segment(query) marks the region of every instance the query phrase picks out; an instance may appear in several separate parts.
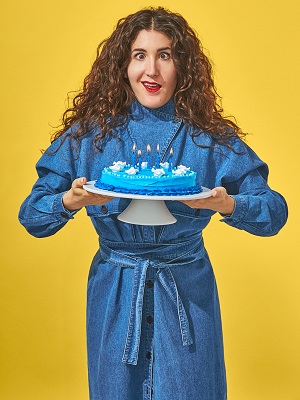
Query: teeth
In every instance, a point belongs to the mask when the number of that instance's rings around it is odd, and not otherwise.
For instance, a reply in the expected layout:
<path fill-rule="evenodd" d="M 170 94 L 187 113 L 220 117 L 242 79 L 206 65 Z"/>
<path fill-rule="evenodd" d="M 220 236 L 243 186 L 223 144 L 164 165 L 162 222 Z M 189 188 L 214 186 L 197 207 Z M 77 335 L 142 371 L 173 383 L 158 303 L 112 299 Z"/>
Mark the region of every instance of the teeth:
<path fill-rule="evenodd" d="M 160 85 L 155 83 L 152 84 L 148 83 L 144 83 L 144 86 L 146 86 L 150 88 L 153 88 L 160 87 Z"/>

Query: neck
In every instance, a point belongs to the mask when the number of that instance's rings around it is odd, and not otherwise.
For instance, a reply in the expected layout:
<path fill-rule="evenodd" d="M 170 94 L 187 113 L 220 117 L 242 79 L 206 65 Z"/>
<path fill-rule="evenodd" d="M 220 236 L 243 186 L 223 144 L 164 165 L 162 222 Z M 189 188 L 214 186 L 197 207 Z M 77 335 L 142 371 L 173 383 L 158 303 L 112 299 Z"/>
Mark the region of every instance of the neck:
<path fill-rule="evenodd" d="M 132 106 L 132 111 L 135 113 L 143 112 L 144 113 L 160 113 L 169 115 L 173 116 L 175 115 L 175 111 L 174 100 L 172 97 L 169 101 L 160 107 L 156 108 L 149 108 L 144 106 L 136 100 L 133 101 Z"/>

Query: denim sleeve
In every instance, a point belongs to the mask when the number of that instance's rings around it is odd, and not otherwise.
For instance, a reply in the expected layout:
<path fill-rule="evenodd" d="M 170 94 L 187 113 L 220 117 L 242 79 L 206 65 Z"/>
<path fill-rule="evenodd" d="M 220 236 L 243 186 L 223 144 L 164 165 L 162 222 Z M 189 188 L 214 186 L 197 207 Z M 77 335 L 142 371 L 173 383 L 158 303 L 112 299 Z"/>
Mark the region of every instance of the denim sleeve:
<path fill-rule="evenodd" d="M 60 229 L 71 219 L 73 219 L 76 212 L 71 212 L 65 209 L 63 205 L 62 198 L 65 192 L 69 190 L 73 181 L 76 177 L 76 173 L 78 165 L 78 156 L 71 138 L 67 137 L 61 145 L 61 138 L 54 142 L 42 156 L 36 166 L 38 178 L 32 189 L 31 193 L 25 200 L 21 206 L 19 213 L 19 220 L 29 233 L 36 237 L 44 237 L 52 235 Z"/>
<path fill-rule="evenodd" d="M 262 161 L 258 157 L 248 146 L 244 146 L 243 154 L 227 154 L 226 162 L 220 165 L 218 183 L 226 188 L 228 194 L 232 196 L 235 201 L 235 207 L 233 213 L 229 216 L 225 216 L 221 221 L 226 223 L 231 226 L 259 236 L 271 236 L 277 234 L 287 221 L 288 211 L 286 202 L 283 196 L 269 187 L 267 182 L 268 176 L 268 166 Z"/>

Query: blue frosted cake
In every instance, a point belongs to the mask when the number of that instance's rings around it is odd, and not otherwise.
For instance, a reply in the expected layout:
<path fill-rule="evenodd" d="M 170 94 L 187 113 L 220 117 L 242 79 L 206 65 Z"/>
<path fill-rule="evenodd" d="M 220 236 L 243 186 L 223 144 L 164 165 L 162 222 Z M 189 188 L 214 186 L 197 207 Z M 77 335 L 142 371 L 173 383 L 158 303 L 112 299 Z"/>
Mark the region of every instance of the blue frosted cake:
<path fill-rule="evenodd" d="M 149 168 L 149 164 L 144 162 L 139 165 L 134 167 L 122 161 L 114 162 L 112 166 L 107 167 L 102 170 L 101 178 L 95 182 L 95 187 L 102 189 L 120 193 L 138 194 L 142 195 L 169 196 L 176 196 L 196 194 L 202 191 L 201 187 L 196 184 L 196 172 L 192 171 L 188 168 L 182 165 L 177 167 L 171 168 L 168 162 L 161 164 L 157 167 Z"/>

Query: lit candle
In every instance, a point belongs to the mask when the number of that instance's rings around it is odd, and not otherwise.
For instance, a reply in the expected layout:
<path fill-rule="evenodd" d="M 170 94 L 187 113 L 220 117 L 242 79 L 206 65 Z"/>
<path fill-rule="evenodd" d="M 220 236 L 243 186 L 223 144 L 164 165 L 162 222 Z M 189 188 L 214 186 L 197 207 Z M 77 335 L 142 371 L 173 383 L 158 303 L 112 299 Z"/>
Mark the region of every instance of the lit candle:
<path fill-rule="evenodd" d="M 173 150 L 171 147 L 169 161 L 169 166 L 168 171 L 171 172 L 172 172 L 172 160 L 173 154 Z"/>
<path fill-rule="evenodd" d="M 156 158 L 155 166 L 156 168 L 160 168 L 160 148 L 158 143 L 157 147 L 157 151 Z"/>
<path fill-rule="evenodd" d="M 147 169 L 151 169 L 151 160 L 150 156 L 151 148 L 149 144 L 147 146 L 147 155 L 148 153 L 147 158 Z"/>
<path fill-rule="evenodd" d="M 131 164 L 133 168 L 136 164 L 136 160 L 135 153 L 136 149 L 136 145 L 134 142 L 132 150 L 132 160 Z"/>
<path fill-rule="evenodd" d="M 141 153 L 142 155 L 141 150 L 138 150 L 138 163 L 139 171 L 141 171 L 141 166 L 142 162 L 141 155 Z"/>

